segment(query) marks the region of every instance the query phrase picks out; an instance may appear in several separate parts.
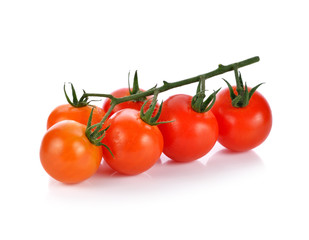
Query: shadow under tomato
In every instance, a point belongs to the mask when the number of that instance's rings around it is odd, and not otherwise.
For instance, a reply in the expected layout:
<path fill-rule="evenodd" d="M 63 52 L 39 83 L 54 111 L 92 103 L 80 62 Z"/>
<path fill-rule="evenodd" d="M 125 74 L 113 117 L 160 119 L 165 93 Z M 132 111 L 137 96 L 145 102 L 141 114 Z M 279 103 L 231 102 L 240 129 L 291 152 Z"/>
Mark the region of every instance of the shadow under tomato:
<path fill-rule="evenodd" d="M 186 163 L 180 163 L 172 161 L 163 154 L 160 159 L 151 169 L 141 174 L 132 176 L 123 175 L 113 170 L 104 161 L 101 165 L 95 175 L 85 181 L 78 184 L 70 185 L 63 184 L 55 180 L 51 179 L 49 184 L 48 199 L 53 201 L 58 200 L 62 202 L 65 200 L 69 203 L 78 201 L 83 202 L 99 201 L 122 202 L 124 196 L 128 199 L 135 199 L 136 196 L 143 197 L 148 196 L 154 192 L 166 192 L 167 195 L 175 191 L 187 191 L 193 187 L 201 187 L 205 188 L 214 184 L 216 188 L 218 183 L 228 184 L 234 182 L 234 180 L 247 181 L 255 174 L 259 176 L 264 167 L 263 163 L 260 157 L 253 151 L 238 153 L 219 148 L 217 151 L 198 160 Z"/>
<path fill-rule="evenodd" d="M 147 172 L 155 179 L 172 179 L 187 178 L 191 178 L 200 174 L 204 174 L 202 173 L 205 172 L 205 167 L 200 161 L 184 162 L 176 162 L 170 159 L 164 155 L 162 155 L 159 162 L 152 168 Z"/>
<path fill-rule="evenodd" d="M 161 156 L 152 168 L 145 172 L 137 175 L 126 175 L 119 173 L 111 168 L 107 163 L 103 161 L 96 173 L 90 178 L 83 182 L 72 185 L 78 187 L 89 187 L 89 185 L 97 186 L 102 184 L 105 185 L 115 181 L 119 183 L 125 181 L 137 183 L 140 181 L 144 181 L 147 179 L 155 184 L 160 184 L 160 180 L 165 181 L 167 180 L 173 182 L 183 180 L 190 181 L 195 181 L 196 178 L 200 179 L 209 179 L 219 177 L 225 178 L 226 176 L 237 175 L 242 176 L 257 170 L 261 170 L 264 166 L 260 157 L 252 150 L 245 152 L 235 152 L 225 149 L 220 149 L 208 158 L 208 155 L 200 159 L 190 162 L 186 162 L 182 163 L 173 161 L 163 154 Z M 51 179 L 50 186 L 52 188 L 61 185 L 73 186 L 70 184 L 63 184 Z"/>
<path fill-rule="evenodd" d="M 167 178 L 171 179 L 184 178 L 188 179 L 203 178 L 208 178 L 225 175 L 232 175 L 236 173 L 240 175 L 250 172 L 262 169 L 264 165 L 260 157 L 252 150 L 245 152 L 240 153 L 231 151 L 226 149 L 221 149 L 214 153 L 212 156 L 208 157 L 207 155 L 202 158 L 201 159 L 189 162 L 176 162 L 170 159 L 164 155 L 161 156 L 161 164 L 156 164 L 154 168 L 153 168 L 148 171 L 150 175 L 154 178 Z"/>
<path fill-rule="evenodd" d="M 260 170 L 264 168 L 263 162 L 256 152 L 252 150 L 244 152 L 234 152 L 227 149 L 222 149 L 217 152 L 212 156 L 208 160 L 205 165 L 207 170 L 207 174 L 214 175 L 220 175 L 239 174 L 251 172 L 256 170 Z"/>
<path fill-rule="evenodd" d="M 72 185 L 64 184 L 53 179 L 50 179 L 49 186 L 49 190 L 47 196 L 49 200 L 53 201 L 82 202 L 96 201 L 100 199 L 106 201 L 117 202 L 117 201 L 121 202 L 123 200 L 123 196 L 129 197 L 133 197 L 137 194 L 143 194 L 147 190 L 151 191 L 149 186 L 153 185 L 153 179 L 149 174 L 145 172 L 141 174 L 130 176 L 121 174 L 110 168 L 106 163 L 102 163 L 94 175 L 88 179 L 82 182 Z"/>
<path fill-rule="evenodd" d="M 122 174 L 116 171 L 110 167 L 107 163 L 103 161 L 97 171 L 94 175 L 93 177 L 104 177 L 123 178 L 128 178 L 136 176 L 146 176 L 147 178 L 151 178 L 151 177 L 147 172 L 147 171 L 143 173 L 135 175 L 130 175 Z M 158 161 L 156 164 L 157 164 L 160 162 Z"/>
<path fill-rule="evenodd" d="M 108 176 L 112 175 L 115 172 L 117 172 L 111 168 L 105 161 L 102 161 L 102 162 L 99 167 L 96 173 L 95 174 L 95 175 Z"/>

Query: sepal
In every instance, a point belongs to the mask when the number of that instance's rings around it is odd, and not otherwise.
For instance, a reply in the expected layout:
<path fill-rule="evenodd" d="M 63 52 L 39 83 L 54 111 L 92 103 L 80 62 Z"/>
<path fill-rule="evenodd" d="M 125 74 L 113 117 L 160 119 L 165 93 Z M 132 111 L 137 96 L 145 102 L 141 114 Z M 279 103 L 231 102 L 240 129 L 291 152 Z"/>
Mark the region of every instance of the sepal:
<path fill-rule="evenodd" d="M 76 92 L 74 87 L 72 83 L 68 83 L 71 84 L 72 100 L 72 102 L 68 95 L 65 86 L 66 88 L 66 84 L 64 84 L 64 92 L 67 102 L 72 106 L 77 108 L 84 107 L 90 104 L 90 102 L 94 101 L 96 100 L 91 100 L 89 101 L 88 97 L 83 97 L 83 96 L 78 100 Z M 84 95 L 86 93 L 84 89 L 83 91 Z"/>
<path fill-rule="evenodd" d="M 150 105 L 146 113 L 144 109 L 146 105 L 151 99 L 146 100 L 142 106 L 140 112 L 140 118 L 145 122 L 150 125 L 155 126 L 161 124 L 173 122 L 174 121 L 167 121 L 157 122 L 161 114 L 163 105 L 163 101 L 162 101 L 158 110 L 158 111 L 154 117 L 152 117 L 156 107 L 157 102 L 157 98 L 158 92 L 155 92 L 154 96 Z"/>
<path fill-rule="evenodd" d="M 102 129 L 103 122 L 102 124 L 101 122 L 93 125 L 91 125 L 93 114 L 93 112 L 94 108 L 92 108 L 88 121 L 85 134 L 91 143 L 97 146 L 104 146 L 111 154 L 114 158 L 114 156 L 112 152 L 108 146 L 106 144 L 102 143 L 102 141 L 106 134 L 106 132 L 109 128 L 111 126 L 109 126 L 104 129 Z"/>
<path fill-rule="evenodd" d="M 136 70 L 134 75 L 133 84 L 133 88 L 130 87 L 130 71 L 128 74 L 128 87 L 130 95 L 132 95 L 137 94 L 142 92 L 139 87 L 138 78 L 137 70 Z M 142 97 L 136 100 L 133 101 L 145 101 L 146 99 L 146 97 Z"/>
<path fill-rule="evenodd" d="M 232 103 L 233 106 L 236 107 L 244 107 L 248 105 L 250 100 L 254 93 L 257 89 L 260 86 L 265 83 L 261 83 L 252 88 L 250 91 L 248 90 L 247 83 L 243 84 L 243 82 L 241 74 L 235 69 L 236 87 L 237 96 L 235 93 L 232 86 L 231 85 L 227 80 L 223 79 L 227 85 L 229 90 Z"/>
<path fill-rule="evenodd" d="M 209 111 L 213 106 L 216 100 L 216 95 L 220 90 L 221 88 L 215 91 L 210 95 L 206 98 L 205 89 L 205 79 L 200 79 L 199 83 L 197 88 L 196 95 L 194 95 L 191 102 L 191 106 L 193 110 L 197 112 L 202 113 Z M 206 99 L 206 100 L 203 99 L 207 98 Z"/>

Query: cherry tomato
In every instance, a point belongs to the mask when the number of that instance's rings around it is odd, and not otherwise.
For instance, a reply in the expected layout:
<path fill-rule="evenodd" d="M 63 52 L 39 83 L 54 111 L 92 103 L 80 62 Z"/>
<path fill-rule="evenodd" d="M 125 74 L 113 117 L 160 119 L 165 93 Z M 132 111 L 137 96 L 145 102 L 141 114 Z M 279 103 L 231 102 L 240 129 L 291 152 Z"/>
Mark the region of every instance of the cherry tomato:
<path fill-rule="evenodd" d="M 212 110 L 217 119 L 219 127 L 219 132 L 218 141 L 225 147 L 234 151 L 247 151 L 261 144 L 266 139 L 270 132 L 272 124 L 272 116 L 270 107 L 267 101 L 257 90 L 252 96 L 247 107 L 233 107 L 230 95 L 229 89 L 225 88 L 218 93 L 217 98 Z M 234 85 L 233 90 L 237 96 L 236 88 Z M 249 92 L 250 88 L 248 88 Z"/>
<path fill-rule="evenodd" d="M 78 107 L 74 107 L 69 104 L 65 104 L 57 107 L 52 111 L 48 118 L 47 125 L 47 129 L 48 129 L 56 123 L 65 120 L 73 120 L 85 125 L 87 125 L 88 119 L 90 115 L 90 113 L 93 107 L 91 106 Z M 103 109 L 99 107 L 94 107 L 92 122 L 92 124 L 95 124 L 100 122 L 103 117 L 104 117 L 105 113 Z"/>
<path fill-rule="evenodd" d="M 117 112 L 106 121 L 105 125 L 110 127 L 106 132 L 106 136 L 103 138 L 102 143 L 106 144 L 110 149 L 114 156 L 103 146 L 103 157 L 110 167 L 122 174 L 131 175 L 135 175 L 144 172 L 153 166 L 159 158 L 162 152 L 163 146 L 163 138 L 161 133 L 157 126 L 152 126 L 144 122 L 140 117 L 139 111 L 132 109 L 124 109 Z"/>
<path fill-rule="evenodd" d="M 88 139 L 85 134 L 86 127 L 87 126 L 71 120 L 64 120 L 56 124 L 47 131 L 42 140 L 40 151 L 40 157 L 41 163 L 46 172 L 52 177 L 57 180 L 64 183 L 75 183 L 83 181 L 93 175 L 97 170 L 100 164 L 102 157 L 102 147 L 93 145 Z"/>
<path fill-rule="evenodd" d="M 111 116 L 116 112 L 120 110 L 128 108 L 133 109 L 140 111 L 141 108 L 144 103 L 144 101 L 128 101 L 119 104 L 115 106 L 110 115 Z M 121 98 L 121 97 L 130 96 L 130 93 L 128 88 L 121 88 L 111 93 L 114 97 Z M 107 112 L 110 106 L 111 100 L 108 98 L 106 98 L 103 104 L 103 109 L 106 113 Z M 145 111 L 148 110 L 151 103 L 151 101 L 149 101 L 145 106 Z M 153 115 L 156 113 L 159 108 L 159 105 L 157 104 Z M 152 96 L 148 96 L 147 99 L 150 99 L 151 97 Z M 143 91 L 145 90 L 141 90 L 139 91 Z"/>
<path fill-rule="evenodd" d="M 169 97 L 166 101 L 164 101 L 161 115 L 158 121 L 166 121 L 175 120 L 170 123 L 161 124 L 158 126 L 164 138 L 164 146 L 163 153 L 174 161 L 181 162 L 187 162 L 195 160 L 203 156 L 209 152 L 217 141 L 218 133 L 218 127 L 216 119 L 211 111 L 200 113 L 194 111 L 191 106 L 192 97 L 188 95 L 180 94 Z"/>

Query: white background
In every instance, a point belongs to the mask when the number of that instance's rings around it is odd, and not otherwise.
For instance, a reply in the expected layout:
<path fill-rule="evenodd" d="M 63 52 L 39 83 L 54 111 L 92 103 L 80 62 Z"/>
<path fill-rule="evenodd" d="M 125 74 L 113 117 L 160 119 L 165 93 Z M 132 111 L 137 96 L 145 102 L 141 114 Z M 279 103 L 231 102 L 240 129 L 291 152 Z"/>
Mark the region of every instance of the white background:
<path fill-rule="evenodd" d="M 0 32 L 1 130 L 0 201 L 1 239 L 125 239 L 308 239 L 309 206 L 308 185 L 309 181 L 308 134 L 308 42 L 308 8 L 305 1 L 298 0 L 292 1 L 130 1 L 17 1 L 0 1 Z M 241 69 L 243 78 L 251 87 L 260 82 L 267 82 L 258 89 L 269 101 L 273 112 L 273 127 L 268 139 L 260 146 L 251 151 L 239 154 L 227 152 L 218 143 L 208 155 L 197 161 L 186 164 L 175 164 L 164 157 L 150 170 L 138 176 L 128 177 L 120 176 L 104 165 L 90 180 L 76 185 L 64 185 L 50 178 L 41 167 L 39 156 L 40 142 L 46 130 L 46 120 L 52 109 L 65 102 L 62 88 L 65 82 L 73 82 L 80 95 L 82 89 L 91 92 L 109 93 L 118 88 L 127 86 L 127 73 L 139 69 L 140 87 L 147 89 L 164 80 L 177 81 L 214 70 L 219 63 L 228 64 L 255 56 L 260 56 L 260 62 Z M 212 90 L 224 86 L 223 77 L 233 82 L 233 72 L 207 80 L 207 89 Z M 160 99 L 166 99 L 170 94 L 181 93 L 193 94 L 196 84 L 173 90 L 161 95 Z"/>

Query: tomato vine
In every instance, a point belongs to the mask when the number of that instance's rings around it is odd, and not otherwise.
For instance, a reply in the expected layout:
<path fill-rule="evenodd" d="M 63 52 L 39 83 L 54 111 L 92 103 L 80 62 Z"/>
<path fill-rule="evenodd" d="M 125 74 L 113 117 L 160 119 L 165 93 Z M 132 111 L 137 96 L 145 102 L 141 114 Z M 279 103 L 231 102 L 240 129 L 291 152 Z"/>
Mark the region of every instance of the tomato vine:
<path fill-rule="evenodd" d="M 193 83 L 198 82 L 202 79 L 208 79 L 225 73 L 230 71 L 234 71 L 235 67 L 239 68 L 247 66 L 257 62 L 261 59 L 257 56 L 242 61 L 226 65 L 219 64 L 217 69 L 214 70 L 207 73 L 203 74 L 190 78 L 174 82 L 163 81 L 163 85 L 160 87 L 156 86 L 146 91 L 142 92 L 138 92 L 132 95 L 119 98 L 117 98 L 110 94 L 94 93 L 90 93 L 84 92 L 80 100 L 81 101 L 90 97 L 106 97 L 111 99 L 111 105 L 109 109 L 100 123 L 104 123 L 109 116 L 113 109 L 117 104 L 125 102 L 140 99 L 152 95 L 156 92 L 161 93 L 169 90 L 175 88 Z"/>
<path fill-rule="evenodd" d="M 256 91 L 260 84 L 251 89 L 244 85 L 238 69 L 257 62 L 261 59 L 257 56 L 245 60 L 227 65 L 219 64 L 215 70 L 190 78 L 174 82 L 163 81 L 161 86 L 155 86 L 145 91 L 139 88 L 137 70 L 134 75 L 133 88 L 125 88 L 110 94 L 100 93 L 87 93 L 84 89 L 82 96 L 78 99 L 74 87 L 71 82 L 72 100 L 69 98 L 64 83 L 64 91 L 68 104 L 57 107 L 50 115 L 48 122 L 48 130 L 41 143 L 40 155 L 42 166 L 52 177 L 62 182 L 73 183 L 82 181 L 90 177 L 98 169 L 102 157 L 115 170 L 123 174 L 132 175 L 138 174 L 147 170 L 155 164 L 162 152 L 175 161 L 186 162 L 196 160 L 209 152 L 217 141 L 229 149 L 237 151 L 249 150 L 261 143 L 267 136 L 271 127 L 271 111 L 267 104 Z M 225 80 L 228 85 L 228 89 L 214 91 L 211 95 L 206 98 L 205 89 L 205 80 L 222 74 L 234 70 L 237 86 L 233 87 Z M 158 94 L 178 87 L 190 84 L 199 82 L 195 96 L 180 94 L 172 96 L 159 105 L 157 101 Z M 222 107 L 225 111 L 228 107 L 234 107 L 232 112 L 235 116 L 235 126 L 229 126 L 224 117 L 220 115 Z M 102 108 L 91 104 L 90 97 L 102 97 L 106 98 Z M 265 121 L 255 117 L 254 112 L 248 105 L 249 100 L 251 105 L 257 106 L 260 102 L 260 110 L 257 114 L 264 117 Z M 254 125 L 250 124 L 252 119 L 259 120 Z M 232 99 L 226 98 L 226 94 L 230 95 Z M 135 106 L 131 109 L 127 109 L 127 106 Z"/>

